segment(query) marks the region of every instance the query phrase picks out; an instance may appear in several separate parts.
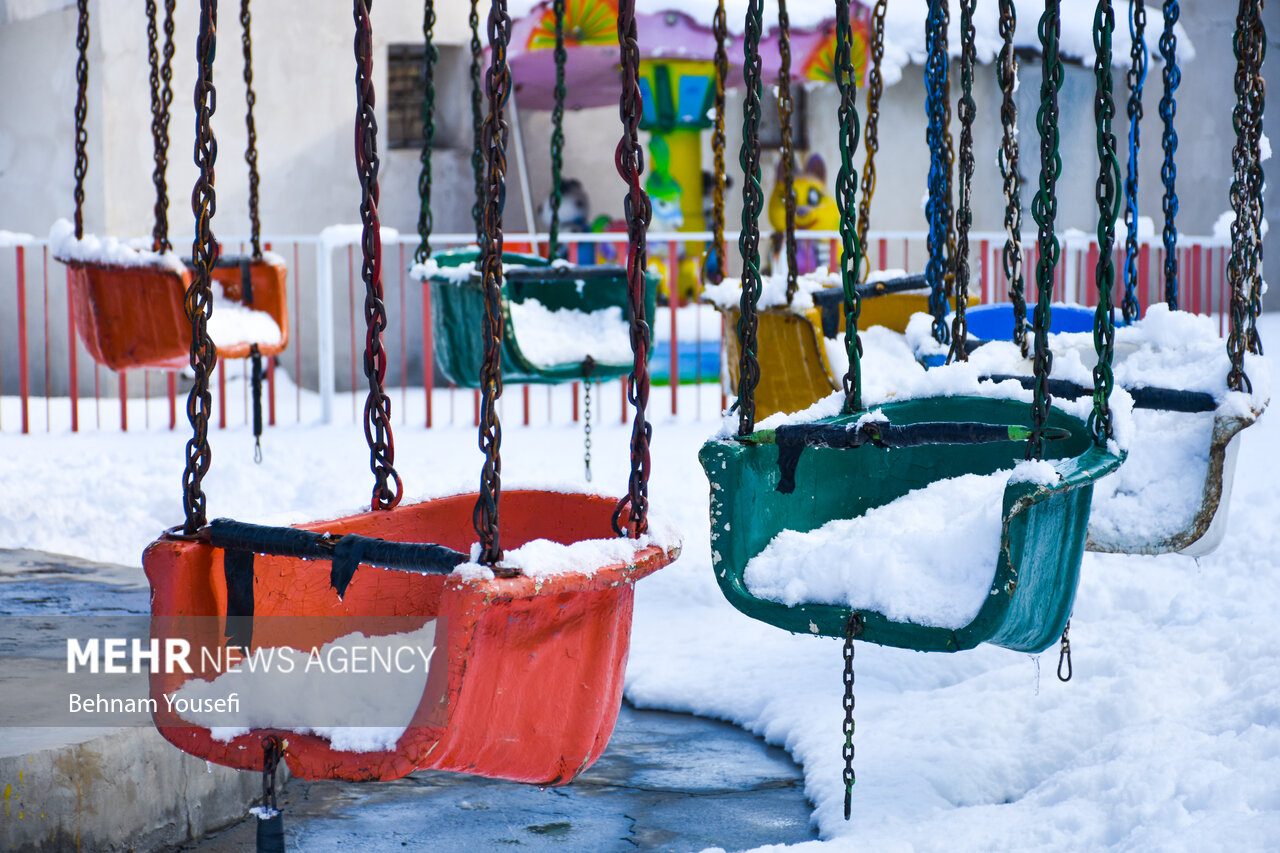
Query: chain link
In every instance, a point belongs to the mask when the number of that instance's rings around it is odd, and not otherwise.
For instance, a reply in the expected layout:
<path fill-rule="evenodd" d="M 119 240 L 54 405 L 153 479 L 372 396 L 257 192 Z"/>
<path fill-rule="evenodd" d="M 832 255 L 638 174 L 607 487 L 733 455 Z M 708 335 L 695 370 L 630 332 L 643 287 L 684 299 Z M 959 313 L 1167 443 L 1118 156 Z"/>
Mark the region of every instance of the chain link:
<path fill-rule="evenodd" d="M 1266 48 L 1266 35 L 1261 16 L 1261 3 L 1254 0 L 1240 0 L 1233 45 L 1237 61 L 1234 84 L 1237 101 L 1232 114 L 1236 142 L 1232 152 L 1233 180 L 1230 190 L 1230 203 L 1235 216 L 1231 227 L 1232 249 L 1226 272 L 1231 289 L 1230 324 L 1227 346 L 1231 366 L 1228 376 L 1228 388 L 1251 393 L 1252 385 L 1244 370 L 1244 355 L 1246 351 L 1261 355 L 1261 344 L 1256 331 L 1256 315 L 1261 306 L 1261 240 L 1263 175 L 1260 154 L 1265 85 L 1260 71 Z"/>
<path fill-rule="evenodd" d="M 1174 94 L 1180 83 L 1181 77 L 1176 55 L 1177 41 L 1174 29 L 1179 17 L 1179 0 L 1164 0 L 1163 9 L 1164 27 L 1158 43 L 1163 62 L 1163 93 L 1158 110 L 1163 122 L 1162 145 L 1164 156 L 1161 171 L 1164 193 L 1162 198 L 1164 258 L 1165 300 L 1171 310 L 1177 310 L 1179 285 L 1178 278 L 1177 235 L 1176 221 L 1179 205 L 1176 189 L 1176 167 L 1175 154 L 1178 144 L 1178 137 L 1174 125 L 1176 102 Z"/>
<path fill-rule="evenodd" d="M 1060 639 L 1060 655 L 1057 670 L 1057 677 L 1064 683 L 1071 680 L 1073 673 L 1071 655 L 1071 649 L 1069 637 L 1070 619 L 1068 619 Z M 1109 5 L 1108 0 L 1100 0 L 1099 6 L 1105 3 Z"/>
<path fill-rule="evenodd" d="M 850 6 L 849 0 L 836 0 L 836 36 L 834 68 L 840 99 L 838 110 L 839 146 L 841 163 L 835 180 L 835 192 L 842 246 L 840 265 L 846 326 L 844 343 L 850 366 L 842 380 L 846 411 L 861 411 L 861 341 L 857 329 L 861 308 L 861 300 L 856 286 L 862 262 L 862 245 L 857 236 L 855 216 L 858 176 L 853 161 L 857 149 L 860 130 L 856 104 L 856 79 L 852 55 L 853 41 Z"/>
<path fill-rule="evenodd" d="M 1052 355 L 1049 348 L 1053 283 L 1060 250 L 1054 227 L 1057 213 L 1056 184 L 1061 172 L 1062 161 L 1059 149 L 1059 93 L 1063 77 L 1063 68 L 1059 52 L 1061 24 L 1058 4 L 1049 0 L 1038 25 L 1043 59 L 1042 83 L 1037 121 L 1041 146 L 1040 185 L 1032 204 L 1033 217 L 1038 227 L 1037 302 L 1034 314 L 1034 389 L 1032 409 L 1032 435 L 1028 443 L 1027 458 L 1042 459 L 1044 451 L 1044 431 L 1050 408 L 1049 378 L 1052 370 Z"/>
<path fill-rule="evenodd" d="M 843 683 L 844 687 L 843 702 L 844 715 L 843 726 L 844 741 L 843 746 L 844 817 L 846 821 L 851 819 L 852 809 L 852 794 L 856 779 L 854 767 L 855 750 L 854 746 L 855 724 L 854 716 L 855 706 L 854 686 L 856 681 L 854 668 L 855 658 L 854 640 L 862 631 L 862 619 L 856 612 L 850 618 L 847 624 L 843 647 Z"/>
<path fill-rule="evenodd" d="M 1006 239 L 1002 254 L 1002 266 L 1013 308 L 1014 320 L 1013 340 L 1024 358 L 1030 353 L 1027 335 L 1027 315 L 1021 244 L 1022 208 L 1020 191 L 1019 152 L 1017 133 L 1017 109 L 1014 93 L 1018 77 L 1018 60 L 1015 52 L 1014 41 L 1017 24 L 1015 0 L 1000 0 L 1000 14 L 999 29 L 1002 40 L 1002 46 L 996 67 L 1002 98 L 1001 107 L 1002 141 L 998 156 L 1005 199 L 1004 225 L 1006 230 Z"/>
<path fill-rule="evenodd" d="M 77 56 L 76 73 L 77 95 L 75 107 L 75 138 L 74 195 L 75 208 L 74 215 L 74 227 L 76 239 L 81 239 L 84 232 L 83 223 L 84 183 L 88 168 L 87 153 L 87 132 L 86 127 L 87 105 L 88 66 L 87 53 L 90 41 L 89 0 L 77 0 Z"/>
<path fill-rule="evenodd" d="M 500 538 L 499 509 L 501 494 L 501 428 L 497 404 L 503 390 L 502 370 L 503 318 L 502 296 L 503 214 L 505 206 L 506 150 L 508 127 L 503 111 L 512 84 L 507 55 L 511 26 L 506 0 L 494 0 L 490 8 L 487 27 L 491 53 L 485 80 L 488 109 L 482 128 L 482 147 L 485 157 L 484 207 L 480 254 L 484 299 L 483 329 L 484 353 L 480 376 L 481 402 L 479 446 L 484 455 L 479 494 L 473 514 L 473 523 L 481 543 L 481 562 L 496 566 L 503 558 Z"/>
<path fill-rule="evenodd" d="M 869 254 L 866 250 L 870 220 L 870 210 L 876 187 L 875 157 L 878 152 L 878 125 L 883 87 L 882 69 L 884 50 L 884 35 L 887 0 L 876 0 L 871 19 L 870 68 L 868 73 L 867 106 L 864 133 L 864 146 L 866 153 L 861 183 L 861 197 L 858 204 L 857 233 L 858 245 L 863 248 L 865 262 L 860 273 L 859 280 L 865 281 L 870 271 Z"/>
<path fill-rule="evenodd" d="M 761 282 L 758 219 L 763 206 L 763 196 L 761 187 L 759 129 L 761 117 L 762 77 L 762 63 L 759 47 L 762 30 L 763 0 L 748 0 L 744 41 L 744 85 L 746 90 L 743 106 L 743 143 L 740 154 L 740 163 L 744 176 L 742 223 L 739 246 L 743 264 L 740 311 L 737 332 L 739 341 L 740 359 L 737 406 L 739 418 L 738 435 L 748 435 L 753 431 L 755 416 L 754 395 L 760 376 L 757 355 L 757 304 L 762 288 Z"/>
<path fill-rule="evenodd" d="M 244 63 L 243 77 L 246 88 L 246 122 L 247 141 L 245 159 L 249 169 L 248 190 L 248 203 L 251 232 L 252 255 L 255 260 L 260 260 L 262 256 L 260 233 L 259 198 L 259 179 L 256 125 L 253 112 L 256 101 L 253 85 L 250 0 L 241 0 L 240 17 Z"/>
<path fill-rule="evenodd" d="M 212 401 L 209 389 L 209 378 L 216 363 L 216 352 L 206 326 L 212 311 L 212 271 L 220 250 L 213 234 L 211 222 L 216 206 L 214 175 L 217 147 L 211 123 L 216 106 L 213 72 L 216 43 L 216 0 L 200 0 L 200 27 L 197 42 L 198 74 L 195 89 L 196 132 L 195 161 L 199 173 L 192 195 L 192 207 L 195 219 L 195 234 L 192 250 L 194 273 L 184 299 L 185 312 L 192 329 L 190 360 L 194 378 L 187 400 L 187 415 L 192 427 L 192 438 L 186 443 L 183 482 L 183 496 L 185 516 L 184 534 L 194 536 L 206 523 L 206 496 L 202 489 L 202 481 L 212 461 L 207 431 Z"/>
<path fill-rule="evenodd" d="M 640 180 L 645 166 L 639 131 L 643 108 L 639 80 L 640 58 L 634 0 L 618 0 L 618 35 L 622 73 L 622 86 L 619 105 L 623 132 L 615 152 L 615 168 L 628 186 L 624 202 L 624 216 L 628 228 L 627 286 L 633 366 L 628 382 L 628 401 L 635 407 L 630 448 L 631 464 L 627 496 L 620 501 L 614 512 L 612 522 L 615 532 L 639 536 L 648 530 L 648 487 L 651 464 L 650 454 L 651 426 L 646 418 L 650 387 L 648 364 L 651 334 L 646 315 L 647 269 L 646 233 L 652 217 L 651 202 Z"/>
<path fill-rule="evenodd" d="M 471 0 L 469 16 L 471 60 L 469 70 L 471 85 L 470 96 L 473 137 L 471 160 L 474 182 L 474 201 L 472 207 L 472 216 L 478 245 L 483 239 L 483 213 L 485 202 L 485 165 L 482 135 L 483 115 L 483 90 L 481 84 L 481 65 L 483 50 L 480 35 L 478 0 Z"/>
<path fill-rule="evenodd" d="M 433 174 L 432 169 L 432 157 L 435 134 L 434 108 L 435 104 L 435 85 L 434 81 L 435 67 L 440 55 L 434 40 L 434 29 L 436 18 L 433 0 L 425 0 L 423 30 L 424 46 L 422 124 L 423 138 L 420 159 L 421 166 L 418 184 L 420 205 L 418 223 L 419 243 L 414 252 L 415 263 L 424 263 L 430 256 L 430 238 L 433 226 L 433 218 L 431 207 Z"/>
<path fill-rule="evenodd" d="M 552 112 L 552 130 L 550 143 L 551 165 L 551 218 L 549 226 L 549 257 L 554 259 L 560 256 L 559 236 L 562 193 L 563 148 L 564 144 L 563 119 L 566 98 L 565 67 L 567 56 L 564 32 L 565 0 L 552 0 L 555 20 L 555 46 L 554 51 L 555 73 L 554 102 Z"/>
<path fill-rule="evenodd" d="M 929 306 L 933 317 L 932 336 L 940 343 L 949 343 L 949 330 L 945 321 L 947 306 L 946 282 L 948 275 L 948 205 L 945 199 L 949 192 L 947 176 L 949 172 L 945 131 L 947 96 L 945 83 L 948 71 L 946 40 L 946 0 L 929 0 L 926 28 L 926 54 L 925 69 L 927 124 L 926 140 L 930 153 L 926 215 L 928 221 L 926 279 L 930 289 Z"/>
<path fill-rule="evenodd" d="M 1123 317 L 1126 323 L 1136 320 L 1140 312 L 1140 305 L 1137 296 L 1137 288 L 1146 282 L 1139 283 L 1138 204 L 1138 161 L 1140 145 L 1140 125 L 1143 115 L 1142 98 L 1148 63 L 1145 35 L 1146 16 L 1144 0 L 1129 0 L 1129 25 L 1131 40 L 1131 65 L 1127 75 L 1129 91 L 1127 114 L 1129 121 L 1128 154 L 1128 169 L 1125 181 L 1125 215 L 1126 233 L 1124 274 L 1125 292 L 1122 304 Z"/>
<path fill-rule="evenodd" d="M 364 430 L 370 450 L 370 466 L 374 476 L 371 506 L 373 510 L 389 510 L 399 504 L 404 486 L 394 467 L 394 442 L 391 423 L 391 401 L 384 388 L 387 354 L 382 343 L 382 334 L 388 322 L 383 298 L 382 247 L 378 209 L 380 195 L 378 182 L 380 161 L 377 149 L 377 129 L 373 58 L 373 39 L 370 15 L 373 0 L 352 0 L 356 29 L 355 45 L 357 100 L 356 127 L 356 167 L 361 187 L 362 255 L 361 276 L 365 286 L 366 346 L 364 356 L 364 371 L 370 385 L 364 408 Z"/>
<path fill-rule="evenodd" d="M 592 481 L 591 455 L 592 443 L 592 412 L 591 407 L 592 381 L 589 376 L 584 379 L 584 429 L 584 472 L 587 483 Z"/>
<path fill-rule="evenodd" d="M 944 65 L 944 74 L 942 80 L 942 136 L 945 154 L 944 191 L 942 198 L 946 228 L 946 262 L 944 266 L 944 278 L 947 295 L 953 295 L 956 251 L 956 229 L 953 199 L 954 190 L 955 154 L 954 140 L 951 133 L 951 83 L 948 46 L 950 17 L 950 0 L 944 0 L 942 7 L 942 23 L 938 37 L 941 43 L 941 53 Z"/>
<path fill-rule="evenodd" d="M 1115 225 L 1119 210 L 1120 167 L 1117 155 L 1117 141 L 1111 125 L 1116 113 L 1113 91 L 1112 46 L 1115 18 L 1111 0 L 1099 0 L 1095 15 L 1093 31 L 1096 58 L 1094 67 L 1096 86 L 1094 109 L 1100 170 L 1096 186 L 1098 213 L 1097 239 L 1099 248 L 1095 276 L 1099 296 L 1094 319 L 1093 334 L 1097 361 L 1092 373 L 1094 386 L 1093 407 L 1088 423 L 1095 445 L 1104 448 L 1113 433 L 1112 414 L 1108 403 L 1114 384 L 1112 366 L 1115 334 L 1113 301 Z"/>
<path fill-rule="evenodd" d="M 146 0 L 146 11 L 148 22 L 148 54 L 151 101 L 154 169 L 153 181 L 156 191 L 156 201 L 154 206 L 153 251 L 164 252 L 172 248 L 168 234 L 167 158 L 170 112 L 173 97 L 172 84 L 172 70 L 175 0 L 166 0 L 163 26 L 165 37 L 163 47 L 160 46 L 156 0 Z"/>
<path fill-rule="evenodd" d="M 790 23 L 785 0 L 778 0 L 778 46 L 780 57 L 780 67 L 778 81 L 778 108 L 780 127 L 780 155 L 781 159 L 780 176 L 783 186 L 785 217 L 784 235 L 787 285 L 786 290 L 787 305 L 791 305 L 798 289 L 796 227 L 796 197 L 794 185 L 795 160 L 793 134 L 793 105 L 791 71 Z"/>
<path fill-rule="evenodd" d="M 704 264 L 704 274 L 707 281 L 718 285 L 723 281 L 726 269 L 725 244 L 725 149 L 726 145 L 725 118 L 726 97 L 725 89 L 728 72 L 727 45 L 727 18 L 724 0 L 719 0 L 713 21 L 713 28 L 716 45 L 714 57 L 715 78 L 714 117 L 711 141 L 713 154 L 713 214 L 712 221 L 713 247 L 707 252 Z"/>
<path fill-rule="evenodd" d="M 975 0 L 960 0 L 961 20 L 961 96 L 958 106 L 961 129 L 959 145 L 958 208 L 955 215 L 956 229 L 956 253 L 952 259 L 955 278 L 955 305 L 952 323 L 952 340 L 947 358 L 948 362 L 969 360 L 965 346 L 967 339 L 966 312 L 970 282 L 969 251 L 969 233 L 972 223 L 972 180 L 975 169 L 973 153 L 973 124 L 977 112 L 972 92 L 976 57 L 974 16 Z"/>
<path fill-rule="evenodd" d="M 262 808 L 274 811 L 279 811 L 276 785 L 276 771 L 283 755 L 283 743 L 279 737 L 274 735 L 269 735 L 262 739 L 263 758 L 262 781 L 263 799 Z"/>

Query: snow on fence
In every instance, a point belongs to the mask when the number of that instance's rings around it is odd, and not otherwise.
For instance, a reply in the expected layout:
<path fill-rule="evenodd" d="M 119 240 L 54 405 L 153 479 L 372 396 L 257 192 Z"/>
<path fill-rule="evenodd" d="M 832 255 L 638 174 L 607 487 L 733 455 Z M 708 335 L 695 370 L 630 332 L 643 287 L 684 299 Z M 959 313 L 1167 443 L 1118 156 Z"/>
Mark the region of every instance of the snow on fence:
<path fill-rule="evenodd" d="M 188 371 L 138 369 L 114 373 L 96 364 L 76 337 L 64 266 L 51 257 L 47 240 L 0 231 L 0 433 L 186 428 L 185 391 L 191 381 Z M 264 242 L 289 263 L 290 349 L 268 363 L 263 403 L 266 423 L 359 420 L 363 399 L 364 318 L 358 227 L 338 226 L 316 235 L 275 236 Z M 384 234 L 384 288 L 389 320 L 384 339 L 396 422 L 424 425 L 476 423 L 479 393 L 449 387 L 433 368 L 429 289 L 407 276 L 417 238 L 385 229 Z M 654 328 L 655 354 L 650 370 L 671 389 L 654 388 L 650 410 L 655 416 L 678 413 L 682 400 L 696 418 L 717 416 L 717 411 L 703 411 L 703 393 L 681 394 L 681 385 L 724 382 L 719 354 L 724 325 L 711 307 L 695 303 L 659 309 Z M 1229 294 L 1225 274 L 1229 245 L 1217 238 L 1182 237 L 1178 255 L 1183 309 L 1217 317 L 1223 334 Z M 581 382 L 567 388 L 507 387 L 503 417 L 523 424 L 581 417 L 584 400 Z M 1066 235 L 1054 289 L 1054 299 L 1096 305 L 1097 241 L 1072 231 Z M 212 380 L 214 425 L 219 428 L 249 423 L 251 408 L 246 364 L 220 361 Z M 1001 259 L 1003 233 L 971 234 L 973 284 L 970 290 L 985 303 L 1008 299 Z M 872 269 L 922 270 L 927 256 L 924 232 L 872 232 L 868 247 Z M 1138 263 L 1141 308 L 1162 299 L 1164 251 L 1157 239 L 1141 239 Z M 649 254 L 676 269 L 682 243 L 709 241 L 707 233 L 652 233 Z M 596 415 L 626 419 L 624 381 L 593 390 Z M 605 244 L 625 253 L 625 234 L 564 234 L 574 257 L 577 244 Z M 508 251 L 545 247 L 545 235 L 510 234 L 505 238 Z M 433 250 L 465 246 L 471 235 L 445 234 L 432 238 Z M 1024 270 L 1030 275 L 1037 257 L 1033 233 L 1024 234 Z M 820 241 L 833 251 L 839 235 L 832 232 L 801 232 L 800 239 Z M 246 244 L 233 237 L 222 244 L 227 252 L 243 252 Z M 1116 249 L 1117 291 L 1124 264 L 1123 247 Z M 726 235 L 732 265 L 737 234 Z"/>

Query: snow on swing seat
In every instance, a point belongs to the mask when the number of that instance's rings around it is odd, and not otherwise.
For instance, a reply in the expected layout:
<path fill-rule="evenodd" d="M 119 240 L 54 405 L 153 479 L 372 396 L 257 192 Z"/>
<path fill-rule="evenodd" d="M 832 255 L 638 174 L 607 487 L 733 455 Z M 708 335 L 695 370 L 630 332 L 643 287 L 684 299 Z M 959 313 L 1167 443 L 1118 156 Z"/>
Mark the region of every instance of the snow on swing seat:
<path fill-rule="evenodd" d="M 464 563 L 447 575 L 387 569 L 361 562 L 341 597 L 331 585 L 331 561 L 260 555 L 253 560 L 250 655 L 292 649 L 307 659 L 366 644 L 423 649 L 431 662 L 426 672 L 345 684 L 316 679 L 315 695 L 299 690 L 288 672 L 227 673 L 201 663 L 231 646 L 226 552 L 206 542 L 161 538 L 147 549 L 143 562 L 153 589 L 151 636 L 162 643 L 174 637 L 190 643 L 195 673 L 157 671 L 150 678 L 156 725 L 166 739 L 190 754 L 237 769 L 261 769 L 263 735 L 279 734 L 291 773 L 304 778 L 394 779 L 419 769 L 449 770 L 544 785 L 565 784 L 589 766 L 604 749 L 619 711 L 636 581 L 672 561 L 680 548 L 670 537 L 619 538 L 612 531 L 613 498 L 559 492 L 510 490 L 503 493 L 502 538 L 509 564 L 526 568 L 515 577 L 496 577 L 484 566 Z M 474 493 L 298 526 L 303 530 L 365 536 L 392 542 L 432 542 L 466 554 L 473 544 Z M 184 718 L 165 697 L 218 699 L 239 690 L 239 708 Z M 230 677 L 247 678 L 241 687 L 222 680 Z"/>
<path fill-rule="evenodd" d="M 192 333 L 185 312 L 185 295 L 191 281 L 191 271 L 173 251 L 159 253 L 148 250 L 141 241 L 128 241 L 85 235 L 77 240 L 71 222 L 59 219 L 50 231 L 50 245 L 55 258 L 67 264 L 73 316 L 77 332 L 93 359 L 112 370 L 136 368 L 177 369 L 189 365 Z M 268 252 L 260 259 L 227 256 L 218 260 L 212 279 L 222 287 L 214 289 L 214 312 L 208 324 L 220 358 L 246 358 L 255 344 L 264 357 L 281 353 L 288 344 L 287 271 L 283 258 Z"/>
<path fill-rule="evenodd" d="M 605 266 L 574 266 L 558 260 L 550 264 L 541 257 L 504 252 L 502 289 L 503 323 L 502 373 L 505 382 L 551 384 L 589 378 L 602 381 L 629 375 L 633 362 L 629 330 L 630 312 L 624 268 Z M 438 367 L 456 386 L 478 388 L 483 354 L 482 328 L 485 300 L 477 270 L 477 251 L 467 250 L 439 253 L 411 268 L 410 275 L 430 287 L 431 319 Z M 648 322 L 652 325 L 658 277 L 647 273 L 645 307 Z"/>

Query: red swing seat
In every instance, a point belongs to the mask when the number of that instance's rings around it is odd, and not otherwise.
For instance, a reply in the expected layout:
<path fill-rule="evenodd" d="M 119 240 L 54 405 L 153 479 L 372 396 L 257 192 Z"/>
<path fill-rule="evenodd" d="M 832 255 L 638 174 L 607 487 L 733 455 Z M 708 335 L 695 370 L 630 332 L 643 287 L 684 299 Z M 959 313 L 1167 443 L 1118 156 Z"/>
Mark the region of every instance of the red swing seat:
<path fill-rule="evenodd" d="M 674 560 L 679 549 L 651 546 L 638 552 L 633 563 L 602 566 L 595 573 L 471 580 L 455 575 L 426 575 L 362 565 L 341 599 L 331 587 L 327 563 L 284 557 L 256 557 L 252 648 L 288 646 L 305 651 L 358 630 L 369 636 L 415 631 L 435 619 L 437 642 L 426 687 L 412 719 L 392 751 L 339 752 L 324 738 L 289 730 L 257 729 L 226 742 L 214 740 L 210 731 L 169 712 L 164 697 L 200 674 L 156 672 L 151 677 L 151 696 L 157 703 L 154 721 L 165 738 L 186 752 L 232 768 L 261 770 L 263 736 L 274 733 L 283 739 L 285 760 L 294 776 L 352 780 L 396 779 L 419 769 L 455 771 L 542 785 L 565 785 L 602 754 L 618 715 L 629 642 L 634 582 Z M 149 546 L 142 560 L 153 590 L 151 636 L 161 641 L 178 636 L 190 642 L 193 661 L 226 645 L 227 590 L 222 551 L 204 543 L 163 538 Z M 612 538 L 613 498 L 530 490 L 503 492 L 502 542 L 512 549 L 538 537 L 567 544 L 587 539 Z M 472 516 L 477 498 L 473 493 L 298 527 L 337 534 L 353 533 L 391 541 L 432 542 L 467 553 L 473 539 Z"/>

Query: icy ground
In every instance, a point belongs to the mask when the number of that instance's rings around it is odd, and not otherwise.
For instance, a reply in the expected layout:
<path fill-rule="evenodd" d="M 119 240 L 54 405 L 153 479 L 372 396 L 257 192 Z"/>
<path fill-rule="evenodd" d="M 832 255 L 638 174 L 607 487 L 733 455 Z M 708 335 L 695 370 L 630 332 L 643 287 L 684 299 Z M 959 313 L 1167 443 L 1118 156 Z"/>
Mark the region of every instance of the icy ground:
<path fill-rule="evenodd" d="M 1068 685 L 1057 682 L 1054 650 L 1035 658 L 990 647 L 952 656 L 857 646 L 857 779 L 852 823 L 841 820 L 841 654 L 837 641 L 784 633 L 741 616 L 723 601 L 710 574 L 706 484 L 694 454 L 714 429 L 718 390 L 705 385 L 697 421 L 693 387 L 681 388 L 681 417 L 666 416 L 668 389 L 655 389 L 652 494 L 654 510 L 684 530 L 684 555 L 676 564 L 639 584 L 627 692 L 637 704 L 729 719 L 785 748 L 802 764 L 821 839 L 796 850 L 1261 850 L 1280 844 L 1280 524 L 1280 495 L 1280 425 L 1268 414 L 1244 435 L 1227 538 L 1218 551 L 1205 559 L 1086 555 L 1071 633 L 1076 677 Z M 147 431 L 134 411 L 132 433 L 0 435 L 0 547 L 24 546 L 137 565 L 144 545 L 179 518 L 184 434 L 163 429 L 168 408 L 158 400 Z M 267 432 L 263 465 L 252 464 L 252 439 L 244 425 L 212 433 L 215 464 L 206 482 L 210 512 L 251 521 L 285 521 L 336 515 L 365 505 L 371 485 L 367 452 L 355 421 L 329 427 L 311 425 L 314 400 L 304 394 L 304 424 L 285 423 Z M 436 415 L 446 426 L 421 428 L 422 396 L 396 397 L 396 461 L 411 498 L 473 489 L 480 473 L 468 393 L 457 393 L 452 427 L 447 390 L 436 397 Z M 504 484 L 581 484 L 581 427 L 567 422 L 567 389 L 556 389 L 556 421 L 545 424 L 546 390 L 534 389 L 534 427 L 520 427 L 519 389 L 511 386 L 504 401 Z M 629 429 L 620 425 L 617 384 L 600 389 L 593 444 L 594 487 L 616 492 L 625 486 Z M 1263 341 L 1280 341 L 1280 316 L 1261 322 Z M 4 399 L 4 422 L 15 416 L 16 400 Z M 345 420 L 351 407 L 341 399 L 336 411 Z M 104 426 L 116 416 L 104 402 Z M 294 395 L 282 379 L 282 402 Z"/>

